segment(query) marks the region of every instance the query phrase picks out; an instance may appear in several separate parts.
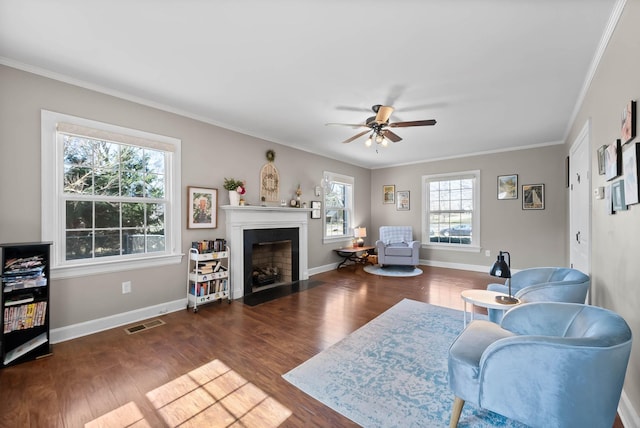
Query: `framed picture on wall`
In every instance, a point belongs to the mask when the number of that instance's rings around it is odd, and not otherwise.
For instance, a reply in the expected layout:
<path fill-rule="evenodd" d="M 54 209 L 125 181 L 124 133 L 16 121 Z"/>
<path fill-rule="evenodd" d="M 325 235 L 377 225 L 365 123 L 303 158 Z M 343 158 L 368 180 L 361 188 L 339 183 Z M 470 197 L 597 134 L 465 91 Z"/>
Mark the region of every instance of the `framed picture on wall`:
<path fill-rule="evenodd" d="M 625 201 L 627 205 L 637 204 L 640 200 L 640 192 L 638 184 L 639 180 L 638 174 L 640 159 L 640 144 L 634 143 L 626 146 L 623 152 L 623 169 Z"/>
<path fill-rule="evenodd" d="M 321 209 L 322 203 L 319 201 L 311 201 L 311 207 L 310 205 L 311 211 L 311 218 L 314 219 L 320 219 L 321 217 Z"/>
<path fill-rule="evenodd" d="M 383 188 L 383 203 L 386 204 L 394 204 L 395 202 L 395 185 L 384 185 Z"/>
<path fill-rule="evenodd" d="M 497 177 L 497 199 L 500 200 L 518 199 L 518 174 L 512 174 L 510 175 L 502 175 Z"/>
<path fill-rule="evenodd" d="M 406 211 L 410 210 L 410 191 L 406 190 L 407 191 L 398 191 L 396 195 L 396 209 L 400 211 Z"/>
<path fill-rule="evenodd" d="M 621 139 L 623 145 L 631 141 L 636 135 L 636 101 L 629 101 L 625 107 L 622 114 L 621 127 Z"/>
<path fill-rule="evenodd" d="M 615 143 L 610 144 L 605 151 L 605 174 L 607 181 L 612 180 L 617 177 L 621 174 L 621 140 L 617 139 Z"/>
<path fill-rule="evenodd" d="M 612 207 L 614 211 L 622 211 L 627 209 L 627 206 L 625 200 L 624 184 L 624 180 L 622 179 L 615 182 L 611 184 L 611 193 Z"/>
<path fill-rule="evenodd" d="M 217 228 L 217 189 L 209 188 L 194 187 L 188 186 L 188 229 L 211 228 Z"/>
<path fill-rule="evenodd" d="M 522 210 L 545 210 L 544 184 L 530 184 L 522 186 Z"/>

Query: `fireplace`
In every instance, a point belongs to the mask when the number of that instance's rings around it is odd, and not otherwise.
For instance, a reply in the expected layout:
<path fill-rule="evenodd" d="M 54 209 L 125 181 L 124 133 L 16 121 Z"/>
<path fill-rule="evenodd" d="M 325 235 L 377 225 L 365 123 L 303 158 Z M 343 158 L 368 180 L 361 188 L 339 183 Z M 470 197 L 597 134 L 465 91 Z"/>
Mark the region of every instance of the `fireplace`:
<path fill-rule="evenodd" d="M 271 287 L 299 280 L 299 228 L 272 228 L 270 229 L 247 229 L 243 230 L 244 288 L 244 296 Z"/>
<path fill-rule="evenodd" d="M 282 285 L 285 281 L 293 283 L 309 279 L 308 268 L 307 226 L 310 209 L 281 207 L 241 206 L 221 206 L 225 214 L 226 236 L 230 252 L 230 279 L 233 299 L 237 299 L 255 292 L 252 279 L 254 262 L 244 262 L 254 258 L 255 252 L 260 260 L 262 256 L 260 247 L 270 247 L 269 252 L 288 253 L 290 268 L 283 268 L 284 273 L 290 269 L 291 278 L 283 276 L 277 279 Z M 266 263 L 277 265 L 283 263 L 278 255 L 278 259 Z M 273 284 L 265 284 L 259 287 L 267 287 L 276 285 L 276 279 Z M 270 278 L 264 281 L 269 282 Z"/>

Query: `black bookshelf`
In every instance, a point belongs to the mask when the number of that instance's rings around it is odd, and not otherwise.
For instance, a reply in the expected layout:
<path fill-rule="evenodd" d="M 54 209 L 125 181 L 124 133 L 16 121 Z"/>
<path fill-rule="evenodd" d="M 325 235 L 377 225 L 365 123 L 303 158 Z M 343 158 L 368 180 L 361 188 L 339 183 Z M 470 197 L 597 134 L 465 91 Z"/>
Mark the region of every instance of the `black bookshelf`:
<path fill-rule="evenodd" d="M 32 243 L 0 244 L 2 255 L 1 275 L 2 281 L 1 305 L 2 333 L 0 337 L 0 368 L 28 361 L 51 354 L 49 313 L 50 279 L 49 271 L 51 242 L 36 242 Z"/>

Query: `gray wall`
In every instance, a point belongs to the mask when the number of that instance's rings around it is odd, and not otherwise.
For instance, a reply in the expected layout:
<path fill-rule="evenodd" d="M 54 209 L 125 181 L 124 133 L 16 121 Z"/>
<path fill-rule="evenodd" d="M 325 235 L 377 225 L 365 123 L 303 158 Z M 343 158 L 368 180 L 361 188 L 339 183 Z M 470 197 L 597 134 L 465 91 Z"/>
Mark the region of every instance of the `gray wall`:
<path fill-rule="evenodd" d="M 186 213 L 186 189 L 188 185 L 219 188 L 219 205 L 228 204 L 228 195 L 222 187 L 224 176 L 247 180 L 247 202 L 259 204 L 259 171 L 266 162 L 265 152 L 273 148 L 276 153 L 275 163 L 281 178 L 281 197 L 291 199 L 299 183 L 303 191 L 302 201 L 315 200 L 313 189 L 319 184 L 325 170 L 352 176 L 355 180 L 356 194 L 354 224 L 369 224 L 370 170 L 354 166 L 230 131 L 205 123 L 4 66 L 0 66 L 0 197 L 0 243 L 35 241 L 41 240 L 40 194 L 40 110 L 45 109 L 182 139 L 182 173 L 183 213 Z M 52 285 L 51 328 L 58 328 L 186 298 L 186 259 L 182 264 L 150 269 L 143 269 L 79 278 L 55 280 Z M 323 266 L 339 260 L 332 250 L 338 244 L 322 245 L 322 220 L 309 220 L 309 268 Z M 220 238 L 225 236 L 225 211 L 218 209 L 218 229 L 188 230 L 183 216 L 182 250 L 187 251 L 192 240 Z M 120 288 L 123 281 L 132 281 L 132 293 L 123 295 Z"/>
<path fill-rule="evenodd" d="M 622 111 L 629 100 L 640 101 L 640 27 L 640 1 L 627 1 L 623 13 L 604 54 L 566 142 L 567 152 L 586 122 L 591 119 L 592 188 L 609 184 L 598 173 L 596 149 L 602 145 L 613 143 L 620 133 Z M 611 309 L 623 316 L 631 327 L 636 340 L 640 337 L 640 267 L 637 257 L 640 252 L 640 205 L 631 205 L 628 210 L 607 216 L 604 200 L 592 200 L 592 278 L 591 299 L 593 304 Z M 637 342 L 633 347 L 624 389 L 631 403 L 635 403 L 636 412 L 640 411 L 640 348 Z M 640 120 L 635 127 L 640 132 Z M 634 142 L 639 142 L 640 138 L 636 137 Z"/>
<path fill-rule="evenodd" d="M 499 250 L 509 251 L 514 269 L 520 269 L 528 267 L 566 265 L 565 247 L 566 237 L 566 204 L 567 190 L 565 184 L 565 154 L 562 144 L 540 148 L 424 163 L 377 170 L 372 172 L 372 197 L 371 202 L 372 228 L 375 232 L 382 225 L 404 224 L 413 226 L 415 239 L 420 239 L 422 224 L 422 198 L 421 177 L 425 175 L 473 170 L 480 170 L 480 191 L 481 249 L 479 253 L 445 250 L 421 249 L 421 259 L 443 266 L 473 265 L 488 271 Z M 522 184 L 545 184 L 545 210 L 522 210 Z M 397 211 L 394 205 L 382 204 L 382 186 L 394 184 L 397 190 L 410 190 L 411 209 L 407 211 Z M 518 174 L 519 193 L 517 200 L 497 200 L 497 175 Z M 484 254 L 487 249 L 491 252 L 489 258 Z"/>

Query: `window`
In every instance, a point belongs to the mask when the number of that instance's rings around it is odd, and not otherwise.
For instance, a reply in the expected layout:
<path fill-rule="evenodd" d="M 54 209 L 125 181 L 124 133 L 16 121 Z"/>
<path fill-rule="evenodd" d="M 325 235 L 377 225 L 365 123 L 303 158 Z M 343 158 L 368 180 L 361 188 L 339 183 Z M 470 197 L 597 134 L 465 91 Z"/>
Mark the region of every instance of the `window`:
<path fill-rule="evenodd" d="M 443 248 L 470 249 L 474 251 L 479 251 L 480 244 L 479 233 L 480 218 L 479 211 L 479 194 L 480 171 L 469 171 L 458 173 L 423 176 L 424 211 L 422 241 L 431 246 Z"/>
<path fill-rule="evenodd" d="M 347 176 L 325 172 L 323 181 L 324 195 L 324 214 L 323 218 L 324 230 L 324 242 L 326 242 L 349 239 L 353 238 L 352 232 L 353 204 L 354 178 Z"/>
<path fill-rule="evenodd" d="M 51 112 L 42 111 L 42 159 L 43 239 L 54 242 L 52 269 L 56 277 L 66 277 L 148 266 L 180 261 L 180 188 L 179 177 L 180 141 L 175 139 Z"/>

